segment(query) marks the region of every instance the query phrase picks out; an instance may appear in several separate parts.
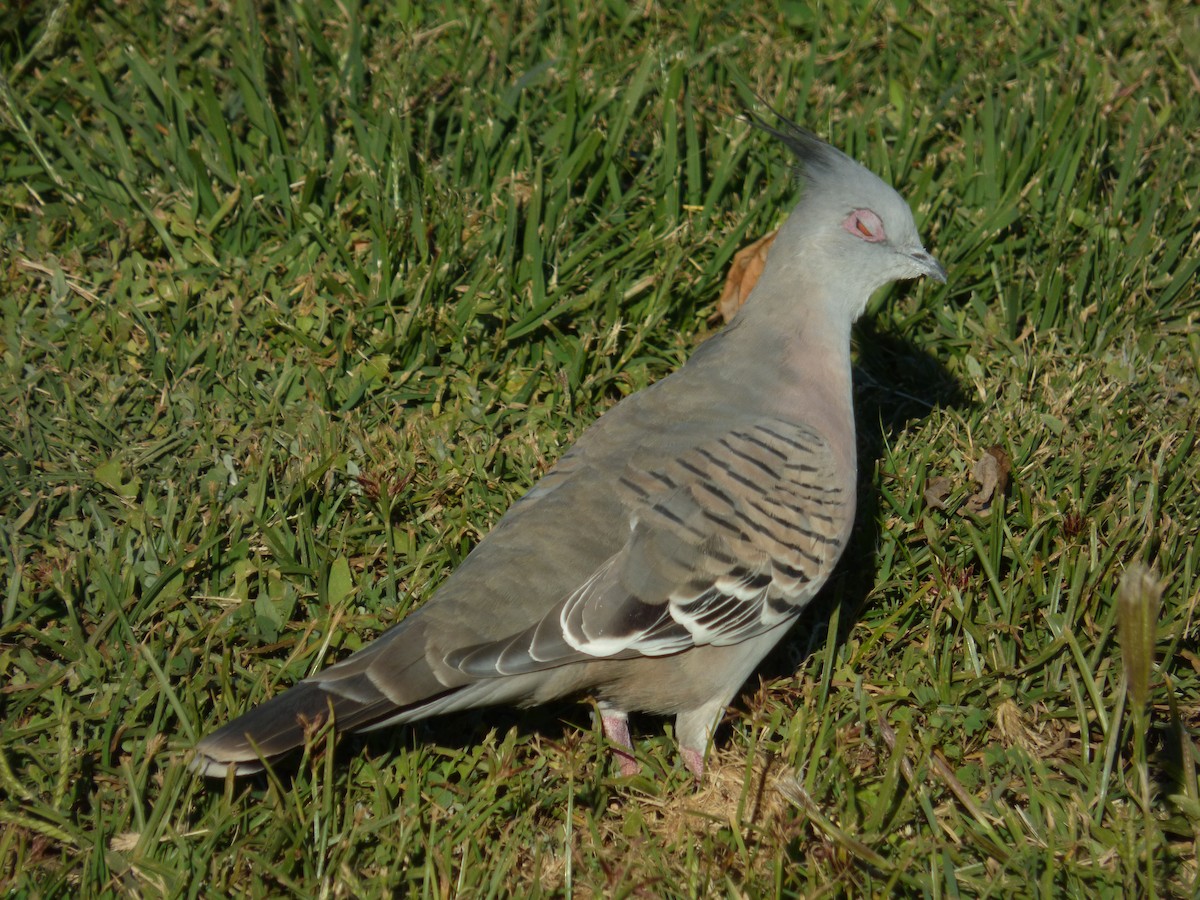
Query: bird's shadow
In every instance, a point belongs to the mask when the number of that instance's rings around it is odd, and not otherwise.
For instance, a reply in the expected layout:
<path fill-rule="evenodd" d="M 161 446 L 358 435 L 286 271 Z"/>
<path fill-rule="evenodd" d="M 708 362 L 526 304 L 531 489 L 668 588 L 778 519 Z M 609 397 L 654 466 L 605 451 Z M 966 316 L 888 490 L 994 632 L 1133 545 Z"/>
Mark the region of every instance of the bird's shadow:
<path fill-rule="evenodd" d="M 856 329 L 859 362 L 854 367 L 855 404 L 858 435 L 859 467 L 858 509 L 852 538 L 829 584 L 808 607 L 787 637 L 767 656 L 734 701 L 740 705 L 760 681 L 792 677 L 812 653 L 825 645 L 833 612 L 840 607 L 839 630 L 834 642 L 840 645 L 859 618 L 876 578 L 876 549 L 880 538 L 879 487 L 874 482 L 875 462 L 881 458 L 885 443 L 940 408 L 968 408 L 971 402 L 963 387 L 936 356 L 902 335 L 881 330 L 872 322 L 864 320 Z M 527 709 L 492 707 L 449 714 L 403 726 L 340 736 L 336 751 L 339 763 L 364 753 L 376 759 L 422 746 L 435 746 L 451 753 L 465 752 L 494 734 L 504 735 L 515 728 L 518 738 L 538 737 L 550 743 L 570 743 L 575 736 L 595 729 L 588 704 L 565 701 Z M 272 764 L 277 777 L 288 783 L 296 774 L 296 753 Z M 634 724 L 654 728 L 653 717 L 635 717 Z"/>

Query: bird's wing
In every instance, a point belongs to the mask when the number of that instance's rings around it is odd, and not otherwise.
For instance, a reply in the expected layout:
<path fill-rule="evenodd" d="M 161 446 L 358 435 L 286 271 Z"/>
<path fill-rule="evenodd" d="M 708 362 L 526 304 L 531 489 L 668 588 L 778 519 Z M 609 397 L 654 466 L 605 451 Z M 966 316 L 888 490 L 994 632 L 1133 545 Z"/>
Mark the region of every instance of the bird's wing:
<path fill-rule="evenodd" d="M 446 664 L 472 677 L 490 677 L 531 672 L 582 660 L 669 655 L 703 644 L 734 644 L 759 634 L 795 615 L 819 589 L 840 556 L 853 516 L 853 485 L 820 435 L 804 425 L 766 419 L 735 430 L 651 465 L 628 466 L 613 486 L 629 513 L 631 528 L 624 545 L 534 625 L 513 636 L 460 649 L 445 655 Z"/>

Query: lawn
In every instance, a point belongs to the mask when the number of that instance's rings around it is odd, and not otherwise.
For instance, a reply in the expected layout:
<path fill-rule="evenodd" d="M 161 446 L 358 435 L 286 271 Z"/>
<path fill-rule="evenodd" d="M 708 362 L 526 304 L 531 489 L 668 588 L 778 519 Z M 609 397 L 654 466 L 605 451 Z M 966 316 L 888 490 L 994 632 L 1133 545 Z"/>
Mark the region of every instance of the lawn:
<path fill-rule="evenodd" d="M 732 2 L 703 13 L 651 2 L 390 4 L 26 0 L 0 7 L 0 401 L 7 419 L 0 443 L 0 891 L 16 897 L 135 896 L 1195 896 L 1198 883 L 1200 723 L 1200 287 L 1200 12 L 1187 3 Z M 738 117 L 747 104 L 775 106 L 860 159 L 903 192 L 950 282 L 903 284 L 876 296 L 854 335 L 863 496 L 853 543 L 827 590 L 730 710 L 700 786 L 688 776 L 661 719 L 635 720 L 641 776 L 621 777 L 585 702 L 454 716 L 358 737 L 323 734 L 267 776 L 206 782 L 187 769 L 189 747 L 205 732 L 363 644 L 428 597 L 506 510 L 604 409 L 674 369 L 717 327 L 716 305 L 734 254 L 779 224 L 798 194 L 787 151 Z M 1009 474 L 990 504 L 981 503 L 975 467 L 991 459 Z"/>

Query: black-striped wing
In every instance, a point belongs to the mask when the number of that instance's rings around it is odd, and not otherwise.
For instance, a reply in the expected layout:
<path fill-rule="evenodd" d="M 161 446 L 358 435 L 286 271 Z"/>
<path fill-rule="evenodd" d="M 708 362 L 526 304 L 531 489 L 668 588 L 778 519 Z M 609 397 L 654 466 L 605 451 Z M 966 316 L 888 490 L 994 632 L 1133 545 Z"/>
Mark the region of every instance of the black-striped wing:
<path fill-rule="evenodd" d="M 538 624 L 512 638 L 458 651 L 445 661 L 470 675 L 487 676 L 532 671 L 584 658 L 621 658 L 669 655 L 701 644 L 737 644 L 795 616 L 825 581 L 841 553 L 853 514 L 853 486 L 837 468 L 827 445 L 810 427 L 772 420 L 729 433 L 653 467 L 627 468 L 616 486 L 629 513 L 630 533 L 626 544 Z"/>

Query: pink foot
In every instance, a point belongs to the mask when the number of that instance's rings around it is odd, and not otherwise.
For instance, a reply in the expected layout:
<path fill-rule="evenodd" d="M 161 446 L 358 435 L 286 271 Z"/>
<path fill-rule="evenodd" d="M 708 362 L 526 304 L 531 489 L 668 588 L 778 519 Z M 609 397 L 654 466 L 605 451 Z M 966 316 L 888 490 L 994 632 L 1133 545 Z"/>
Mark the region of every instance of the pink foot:
<path fill-rule="evenodd" d="M 627 717 L 623 714 L 602 715 L 602 725 L 605 735 L 614 746 L 613 751 L 619 763 L 622 775 L 627 777 L 638 774 L 641 768 L 633 754 L 633 749 L 628 727 Z"/>
<path fill-rule="evenodd" d="M 705 762 L 704 753 L 691 748 L 682 747 L 681 754 L 686 767 L 690 770 L 698 782 L 702 780 L 705 766 Z"/>

